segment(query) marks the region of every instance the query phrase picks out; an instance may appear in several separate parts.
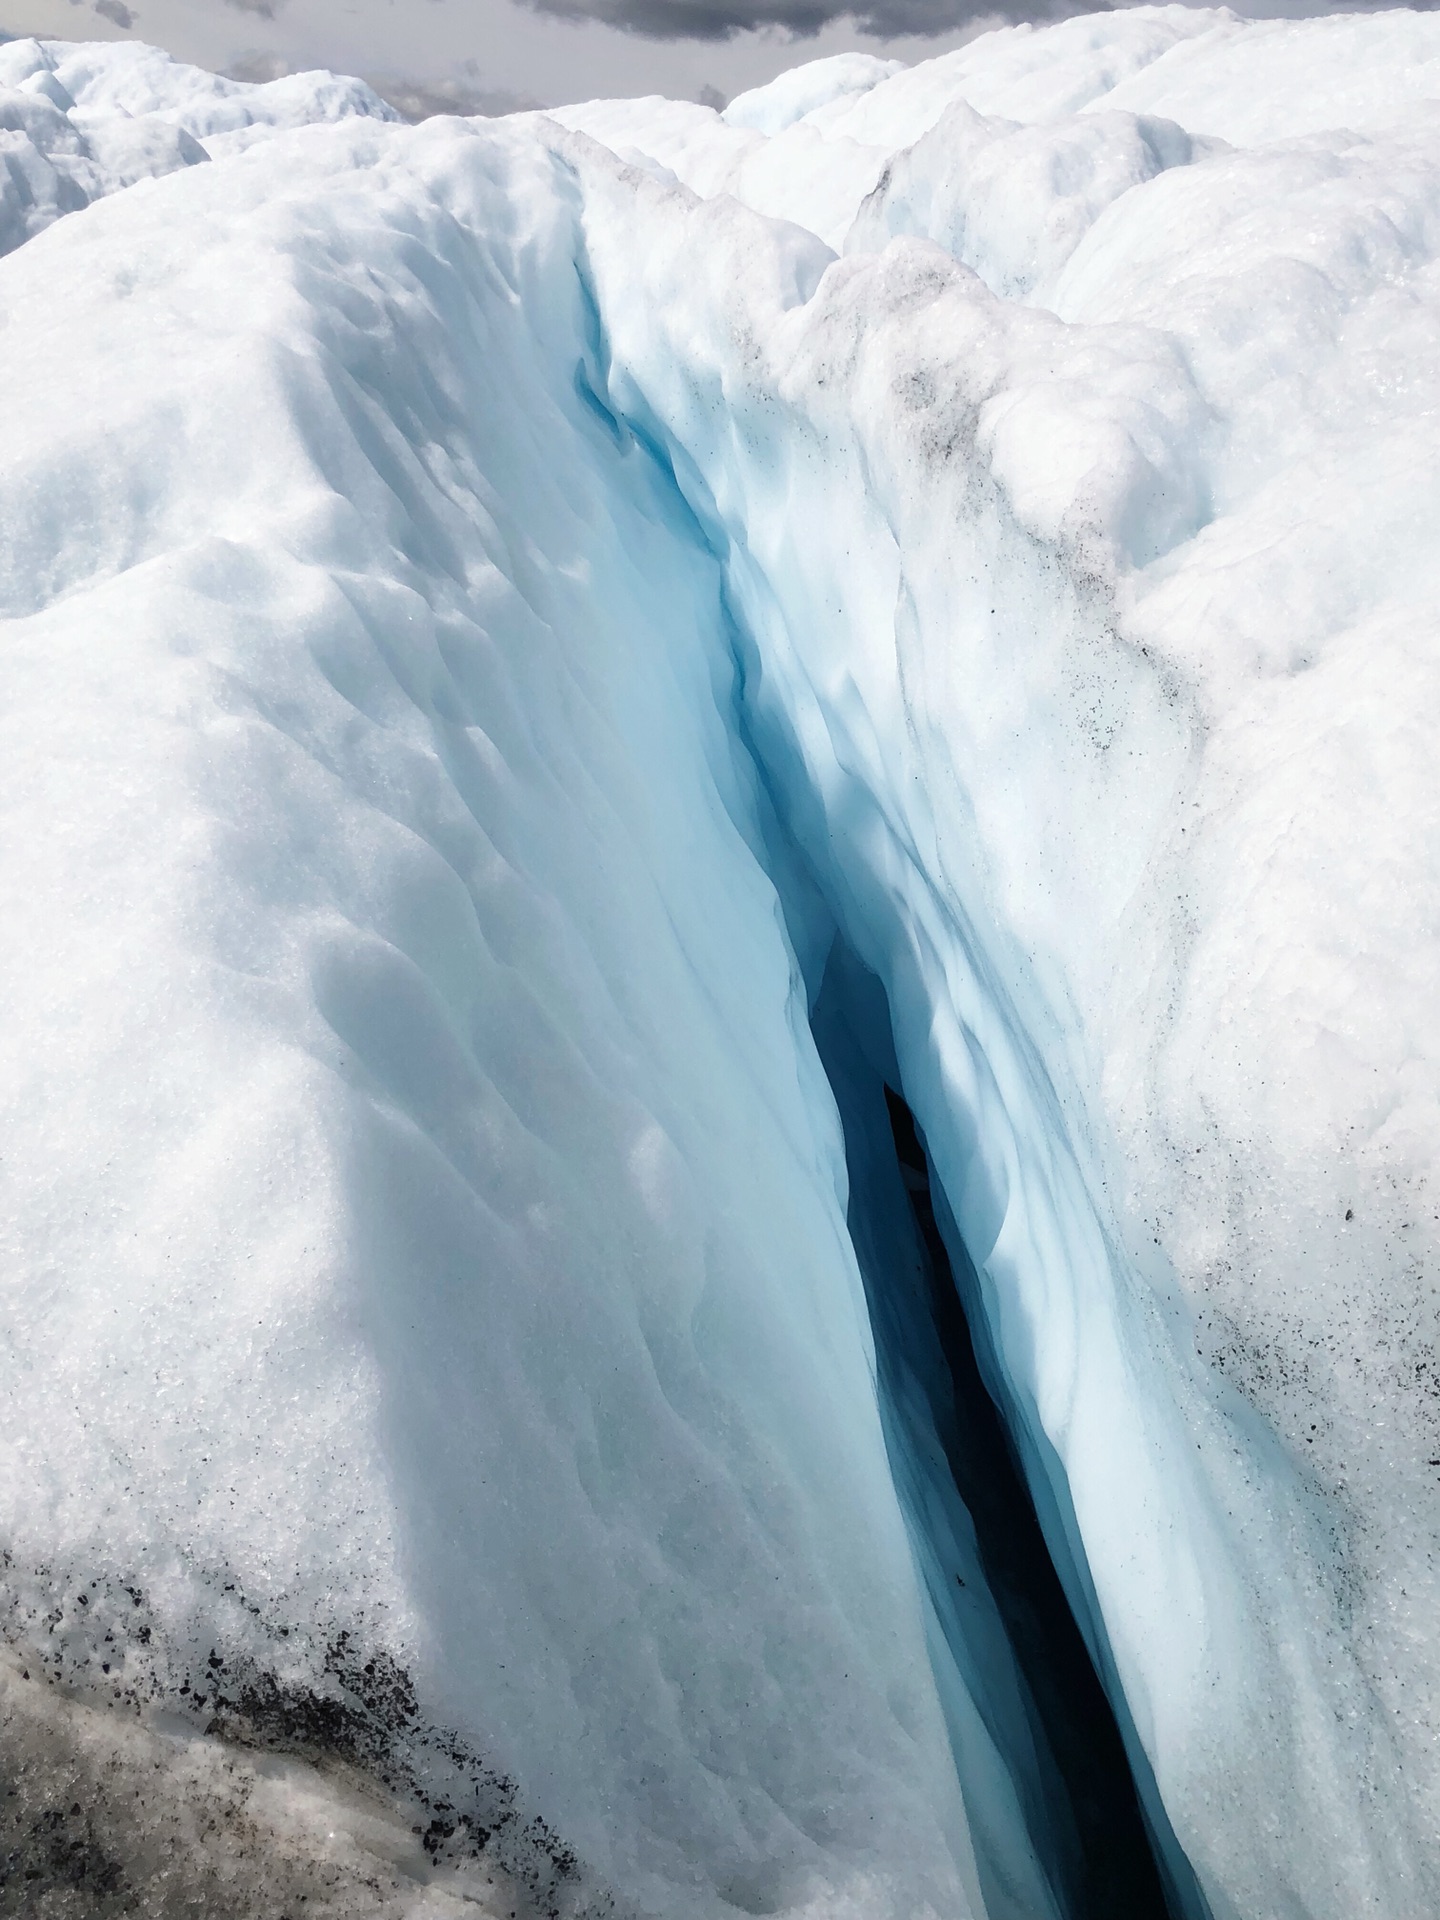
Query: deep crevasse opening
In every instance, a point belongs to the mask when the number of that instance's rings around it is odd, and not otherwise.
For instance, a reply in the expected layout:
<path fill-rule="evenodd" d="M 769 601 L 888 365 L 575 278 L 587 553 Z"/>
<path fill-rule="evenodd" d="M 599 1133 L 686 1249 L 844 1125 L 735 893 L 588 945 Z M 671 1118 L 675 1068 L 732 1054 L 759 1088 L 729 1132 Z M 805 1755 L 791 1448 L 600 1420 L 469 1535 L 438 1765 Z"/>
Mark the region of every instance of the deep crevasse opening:
<path fill-rule="evenodd" d="M 926 1590 L 947 1644 L 1015 1781 L 1032 1842 L 1070 1920 L 1165 1920 L 1169 1911 L 1156 1861 L 1176 1852 L 1172 1833 L 1153 1851 L 1121 1733 L 1056 1572 L 995 1396 L 1003 1391 L 992 1354 L 981 1366 L 970 1316 L 981 1312 L 975 1275 L 942 1197 L 937 1208 L 928 1154 L 903 1095 L 883 987 L 837 938 L 813 1009 L 811 1026 L 842 1117 L 850 1181 L 848 1220 L 870 1307 L 886 1436 Z M 994 1646 L 997 1620 L 1010 1658 Z"/>

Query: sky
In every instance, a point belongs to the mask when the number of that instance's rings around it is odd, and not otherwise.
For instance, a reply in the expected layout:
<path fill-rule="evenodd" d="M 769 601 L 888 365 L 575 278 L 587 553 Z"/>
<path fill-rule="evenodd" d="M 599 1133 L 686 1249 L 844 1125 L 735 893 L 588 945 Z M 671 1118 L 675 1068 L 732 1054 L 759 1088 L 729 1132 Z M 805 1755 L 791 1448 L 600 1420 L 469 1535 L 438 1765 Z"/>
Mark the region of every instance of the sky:
<path fill-rule="evenodd" d="M 854 48 L 910 62 L 971 40 L 985 26 L 1001 24 L 1000 14 L 975 15 L 973 0 L 874 0 L 867 31 L 850 16 L 826 19 L 826 0 L 552 0 L 530 6 L 513 0 L 0 0 L 0 35 L 146 41 L 198 65 L 252 79 L 317 66 L 363 75 L 411 114 L 431 110 L 486 111 L 651 93 L 720 103 L 802 61 Z"/>
<path fill-rule="evenodd" d="M 859 12 L 835 14 L 836 0 L 519 0 L 0 0 L 0 36 L 143 40 L 212 70 L 257 80 L 316 66 L 363 76 L 414 118 L 433 111 L 494 112 L 594 98 L 657 93 L 720 104 L 802 61 L 854 48 L 910 62 L 943 52 L 1015 17 L 1048 17 L 1081 9 L 1075 0 L 998 0 L 937 0 L 848 0 Z M 1241 0 L 1235 10 L 1250 13 L 1327 11 L 1345 0 Z"/>

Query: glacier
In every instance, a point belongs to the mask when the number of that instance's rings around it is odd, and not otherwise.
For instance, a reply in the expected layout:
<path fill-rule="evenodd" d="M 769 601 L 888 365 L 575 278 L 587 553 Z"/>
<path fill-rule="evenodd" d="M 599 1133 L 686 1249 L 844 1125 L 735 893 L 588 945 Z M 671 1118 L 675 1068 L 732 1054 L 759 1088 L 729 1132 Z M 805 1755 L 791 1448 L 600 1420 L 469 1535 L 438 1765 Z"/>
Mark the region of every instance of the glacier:
<path fill-rule="evenodd" d="M 65 1897 L 64 1911 L 581 1914 L 967 1920 L 1415 1920 L 1440 1906 L 1436 1205 L 1440 791 L 1434 767 L 1440 341 L 1440 19 L 1407 11 L 1298 21 L 1164 5 L 996 31 L 914 68 L 852 54 L 803 66 L 723 110 L 648 99 L 409 127 L 353 80 L 219 81 L 141 46 L 0 43 L 0 564 L 6 1113 L 0 1504 L 1 1904 Z"/>

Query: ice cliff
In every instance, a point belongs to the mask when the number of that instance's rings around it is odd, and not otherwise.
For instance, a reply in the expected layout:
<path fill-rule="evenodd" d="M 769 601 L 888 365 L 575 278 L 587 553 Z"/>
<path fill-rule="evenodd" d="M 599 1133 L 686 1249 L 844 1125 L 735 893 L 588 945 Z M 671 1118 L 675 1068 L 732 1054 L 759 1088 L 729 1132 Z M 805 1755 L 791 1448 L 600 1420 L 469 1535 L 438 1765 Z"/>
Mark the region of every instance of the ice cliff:
<path fill-rule="evenodd" d="M 5 1910 L 277 1913 L 325 1913 L 782 1914 L 854 1920 L 1417 1920 L 1440 1907 L 1440 1383 L 1435 1375 L 1440 966 L 1440 19 L 1406 12 L 1293 23 L 1165 6 L 996 32 L 914 69 L 854 56 L 805 66 L 724 111 L 653 100 L 406 128 L 360 84 L 312 75 L 246 88 L 132 47 L 0 44 L 0 765 L 4 1098 L 0 1435 Z"/>

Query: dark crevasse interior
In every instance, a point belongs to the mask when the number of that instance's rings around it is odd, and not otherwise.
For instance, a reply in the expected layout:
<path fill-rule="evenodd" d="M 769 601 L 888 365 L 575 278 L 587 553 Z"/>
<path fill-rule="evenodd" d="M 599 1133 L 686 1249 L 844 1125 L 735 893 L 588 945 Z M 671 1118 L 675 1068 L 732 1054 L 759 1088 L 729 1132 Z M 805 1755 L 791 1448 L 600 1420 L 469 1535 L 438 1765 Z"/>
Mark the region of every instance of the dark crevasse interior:
<path fill-rule="evenodd" d="M 842 1117 L 850 1185 L 849 1225 L 867 1290 L 888 1448 L 930 1599 L 1003 1765 L 1016 1784 L 1027 1834 L 1066 1920 L 1167 1920 L 1171 1914 L 1118 1724 L 1065 1595 L 995 1399 L 987 1387 L 966 1307 L 976 1298 L 968 1260 L 931 1180 L 924 1140 L 901 1090 L 884 988 L 837 939 L 812 1014 L 812 1029 Z M 1000 1886 L 994 1906 L 1023 1912 L 1023 1895 Z"/>

